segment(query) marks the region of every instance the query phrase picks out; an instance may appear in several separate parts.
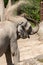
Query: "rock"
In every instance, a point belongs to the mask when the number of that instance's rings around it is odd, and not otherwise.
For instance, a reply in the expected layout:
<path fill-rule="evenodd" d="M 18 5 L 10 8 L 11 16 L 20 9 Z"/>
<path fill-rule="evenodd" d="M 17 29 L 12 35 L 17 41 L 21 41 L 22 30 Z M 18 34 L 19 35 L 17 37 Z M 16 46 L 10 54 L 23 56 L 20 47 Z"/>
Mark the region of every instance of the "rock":
<path fill-rule="evenodd" d="M 41 40 L 42 42 L 43 38 L 43 20 L 41 23 L 40 21 L 39 28 L 38 34 L 39 36 L 39 40 Z"/>
<path fill-rule="evenodd" d="M 42 55 L 38 55 L 38 56 L 33 59 L 36 59 L 38 61 L 43 63 L 43 53 Z"/>

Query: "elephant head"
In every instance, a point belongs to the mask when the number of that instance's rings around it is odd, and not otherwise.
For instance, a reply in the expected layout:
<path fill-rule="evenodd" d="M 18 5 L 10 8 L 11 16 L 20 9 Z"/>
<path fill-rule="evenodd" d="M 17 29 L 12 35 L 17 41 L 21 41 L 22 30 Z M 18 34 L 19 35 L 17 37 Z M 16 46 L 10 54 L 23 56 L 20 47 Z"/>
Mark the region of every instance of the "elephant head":
<path fill-rule="evenodd" d="M 30 32 L 31 36 L 32 35 L 38 32 L 39 28 L 39 25 L 37 21 L 31 18 L 30 19 L 26 13 L 21 14 L 19 15 L 27 19 L 27 22 L 28 20 L 27 26 L 28 30 L 27 28 L 28 34 L 30 29 Z M 29 24 L 28 23 L 30 23 L 30 22 L 34 23 L 35 27 L 33 29 L 32 27 L 31 25 L 28 29 Z"/>
<path fill-rule="evenodd" d="M 22 23 L 18 25 L 18 36 L 21 38 L 29 38 L 29 35 L 32 35 L 38 32 L 39 27 L 37 23 L 34 24 L 36 25 L 35 28 L 32 28 L 32 27 L 29 21 L 28 22 L 28 19 L 26 23 L 22 22 Z M 30 20 L 31 20 L 31 19 L 30 18 Z M 33 20 L 32 19 L 32 21 L 33 21 Z"/>

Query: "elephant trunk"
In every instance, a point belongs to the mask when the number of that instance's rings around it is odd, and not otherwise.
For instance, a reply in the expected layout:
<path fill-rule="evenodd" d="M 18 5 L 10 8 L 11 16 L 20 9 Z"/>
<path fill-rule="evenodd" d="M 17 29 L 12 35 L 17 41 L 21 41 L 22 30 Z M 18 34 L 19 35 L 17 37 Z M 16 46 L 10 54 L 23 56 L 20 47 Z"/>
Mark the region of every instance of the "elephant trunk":
<path fill-rule="evenodd" d="M 32 28 L 31 35 L 32 35 L 38 32 L 39 28 L 39 25 L 36 25 L 35 28 Z"/>

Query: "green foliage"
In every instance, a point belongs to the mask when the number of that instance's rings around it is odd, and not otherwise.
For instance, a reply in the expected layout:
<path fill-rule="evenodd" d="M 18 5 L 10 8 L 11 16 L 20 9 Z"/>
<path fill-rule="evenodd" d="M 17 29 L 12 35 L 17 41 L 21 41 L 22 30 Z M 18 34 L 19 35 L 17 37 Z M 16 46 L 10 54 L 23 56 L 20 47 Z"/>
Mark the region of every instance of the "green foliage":
<path fill-rule="evenodd" d="M 32 0 L 34 2 L 31 3 L 31 0 L 28 0 L 31 4 L 32 5 L 27 4 L 26 6 L 24 5 L 21 6 L 21 8 L 22 14 L 24 12 L 28 14 L 29 16 L 30 17 L 38 21 L 40 21 L 40 0 Z"/>
<path fill-rule="evenodd" d="M 40 0 L 28 0 L 28 2 L 31 4 L 23 5 L 21 7 L 21 12 L 23 13 L 24 12 L 28 14 L 29 16 L 30 17 L 38 21 L 40 21 Z M 4 0 L 5 4 L 5 8 L 8 2 L 8 0 Z M 19 1 L 17 0 L 11 0 L 14 2 Z M 27 1 L 27 0 L 26 0 L 26 1 Z"/>

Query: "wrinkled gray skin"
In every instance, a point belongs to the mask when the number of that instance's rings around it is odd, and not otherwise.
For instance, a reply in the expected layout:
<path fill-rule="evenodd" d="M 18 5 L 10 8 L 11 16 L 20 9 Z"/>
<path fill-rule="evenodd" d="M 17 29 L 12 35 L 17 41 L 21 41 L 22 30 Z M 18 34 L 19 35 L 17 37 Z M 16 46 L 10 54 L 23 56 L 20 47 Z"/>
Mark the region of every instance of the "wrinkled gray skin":
<path fill-rule="evenodd" d="M 17 40 L 19 38 L 27 38 L 27 33 L 25 29 L 23 28 L 21 27 L 23 27 L 27 24 L 27 20 L 22 17 L 21 20 L 21 22 L 19 21 L 20 22 L 16 24 L 16 23 L 10 21 L 0 22 L 0 56 L 4 55 L 2 54 L 5 53 L 7 64 L 8 65 L 12 65 L 11 55 L 11 53 L 14 59 L 14 65 L 17 65 L 17 63 L 19 60 L 19 53 L 18 49 Z M 23 22 L 23 18 L 24 20 L 26 22 Z M 28 29 L 27 27 L 26 29 Z M 17 21 L 18 21 L 18 20 L 17 19 Z M 22 24 L 22 25 L 21 26 L 21 24 Z M 30 25 L 30 24 L 29 23 L 29 25 Z"/>

